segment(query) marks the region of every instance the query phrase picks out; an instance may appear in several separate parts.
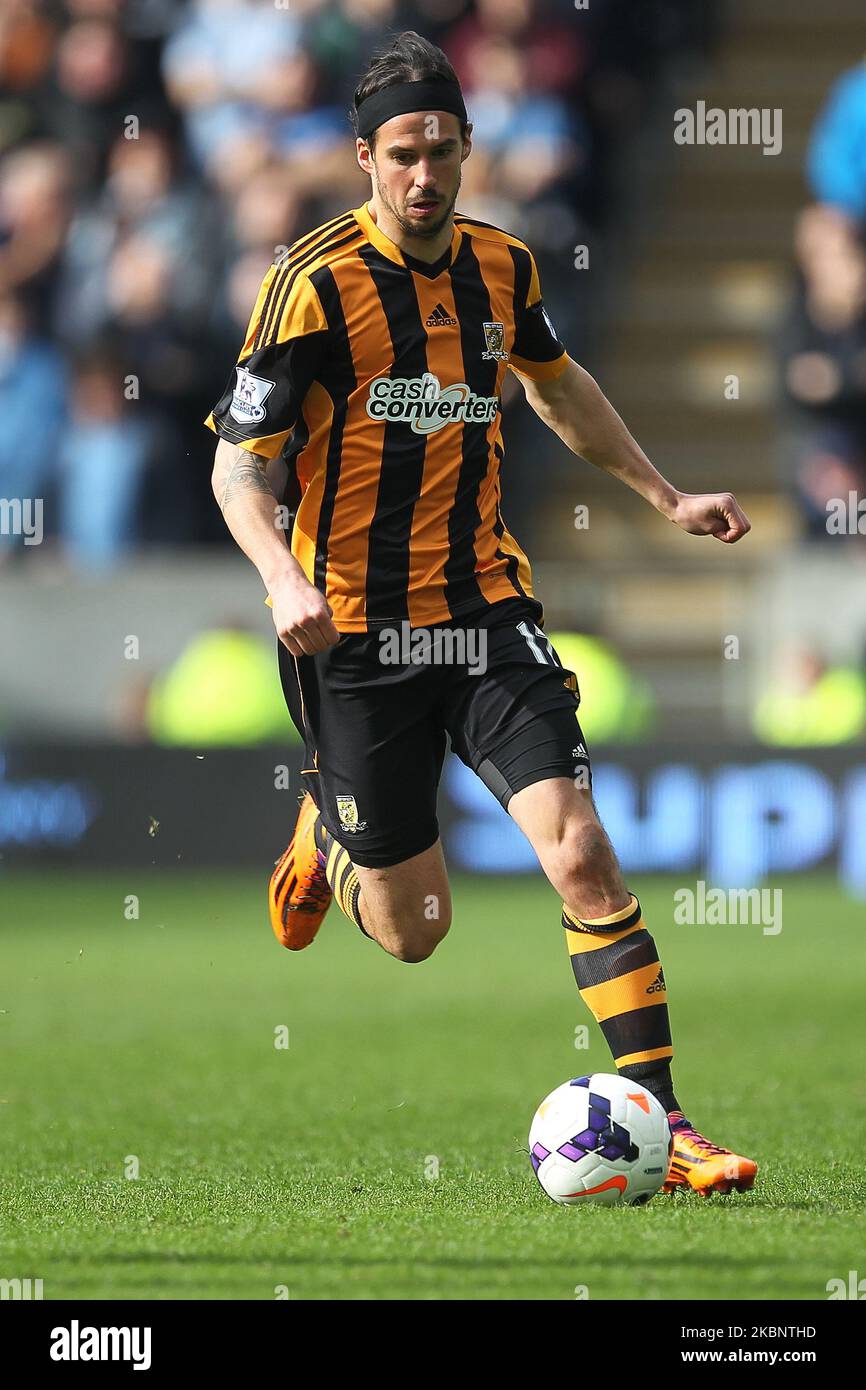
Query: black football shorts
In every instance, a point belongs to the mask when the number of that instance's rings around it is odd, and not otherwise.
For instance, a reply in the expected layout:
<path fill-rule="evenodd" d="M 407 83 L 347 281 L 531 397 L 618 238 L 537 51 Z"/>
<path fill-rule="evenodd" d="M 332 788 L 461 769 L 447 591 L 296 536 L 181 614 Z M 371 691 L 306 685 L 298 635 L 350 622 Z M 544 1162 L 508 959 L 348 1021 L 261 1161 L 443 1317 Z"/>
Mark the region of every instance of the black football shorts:
<path fill-rule="evenodd" d="M 302 780 L 315 799 L 326 827 L 362 867 L 388 867 L 423 852 L 438 840 L 437 790 L 449 737 L 452 749 L 483 781 L 506 809 L 512 794 L 550 777 L 591 778 L 589 755 L 577 718 L 579 695 L 575 673 L 565 669 L 537 622 L 539 608 L 533 601 L 515 598 L 493 604 L 481 614 L 426 629 L 400 624 L 368 634 L 343 634 L 336 645 L 316 655 L 294 658 L 278 643 L 281 679 L 289 710 L 307 748 Z"/>

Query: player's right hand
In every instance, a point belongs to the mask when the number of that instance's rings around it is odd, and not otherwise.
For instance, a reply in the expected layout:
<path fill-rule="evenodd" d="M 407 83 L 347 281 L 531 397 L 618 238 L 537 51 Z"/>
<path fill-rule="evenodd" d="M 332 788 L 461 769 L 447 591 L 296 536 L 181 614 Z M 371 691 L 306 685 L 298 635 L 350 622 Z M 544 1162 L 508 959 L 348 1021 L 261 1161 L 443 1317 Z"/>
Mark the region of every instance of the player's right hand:
<path fill-rule="evenodd" d="M 274 623 L 279 639 L 293 656 L 312 655 L 336 644 L 341 636 L 332 622 L 333 611 L 322 593 L 301 574 L 289 573 L 271 586 L 270 597 Z"/>

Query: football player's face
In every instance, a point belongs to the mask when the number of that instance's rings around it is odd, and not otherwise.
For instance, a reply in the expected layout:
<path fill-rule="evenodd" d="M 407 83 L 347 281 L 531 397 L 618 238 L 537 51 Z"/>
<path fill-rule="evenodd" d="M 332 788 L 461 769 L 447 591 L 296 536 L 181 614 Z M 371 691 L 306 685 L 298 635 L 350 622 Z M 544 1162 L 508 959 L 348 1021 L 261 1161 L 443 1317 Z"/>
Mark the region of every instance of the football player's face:
<path fill-rule="evenodd" d="M 411 114 L 392 118 L 377 130 L 372 154 L 365 141 L 358 140 L 358 158 L 362 168 L 371 175 L 377 196 L 405 234 L 425 238 L 434 237 L 441 232 L 453 212 L 460 186 L 461 166 L 471 149 L 469 134 L 462 140 L 459 118 L 450 113 L 433 112 Z"/>

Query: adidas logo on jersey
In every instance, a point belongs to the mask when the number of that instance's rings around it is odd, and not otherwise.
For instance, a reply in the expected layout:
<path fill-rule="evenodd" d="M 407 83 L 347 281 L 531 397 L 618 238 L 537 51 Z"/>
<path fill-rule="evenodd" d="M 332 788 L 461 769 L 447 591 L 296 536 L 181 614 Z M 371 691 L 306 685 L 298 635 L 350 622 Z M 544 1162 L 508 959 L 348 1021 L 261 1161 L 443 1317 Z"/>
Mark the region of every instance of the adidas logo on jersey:
<path fill-rule="evenodd" d="M 427 327 L 434 327 L 457 326 L 457 320 L 449 315 L 440 301 L 425 322 Z"/>
<path fill-rule="evenodd" d="M 666 986 L 663 971 L 660 967 L 656 980 L 644 991 L 648 994 L 661 992 L 665 992 Z"/>

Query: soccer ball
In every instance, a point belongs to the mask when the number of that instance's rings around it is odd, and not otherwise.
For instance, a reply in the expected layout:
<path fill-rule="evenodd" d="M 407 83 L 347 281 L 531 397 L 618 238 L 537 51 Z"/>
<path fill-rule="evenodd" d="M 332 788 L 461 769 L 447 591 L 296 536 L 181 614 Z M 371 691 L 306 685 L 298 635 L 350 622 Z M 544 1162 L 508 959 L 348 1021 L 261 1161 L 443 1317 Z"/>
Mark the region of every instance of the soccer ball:
<path fill-rule="evenodd" d="M 661 1188 L 667 1176 L 673 1140 L 664 1108 L 648 1090 L 618 1075 L 598 1073 L 561 1084 L 537 1108 L 529 1133 L 530 1162 L 545 1193 L 557 1203 L 575 1205 L 580 1203 L 640 1205 L 647 1202 Z"/>

